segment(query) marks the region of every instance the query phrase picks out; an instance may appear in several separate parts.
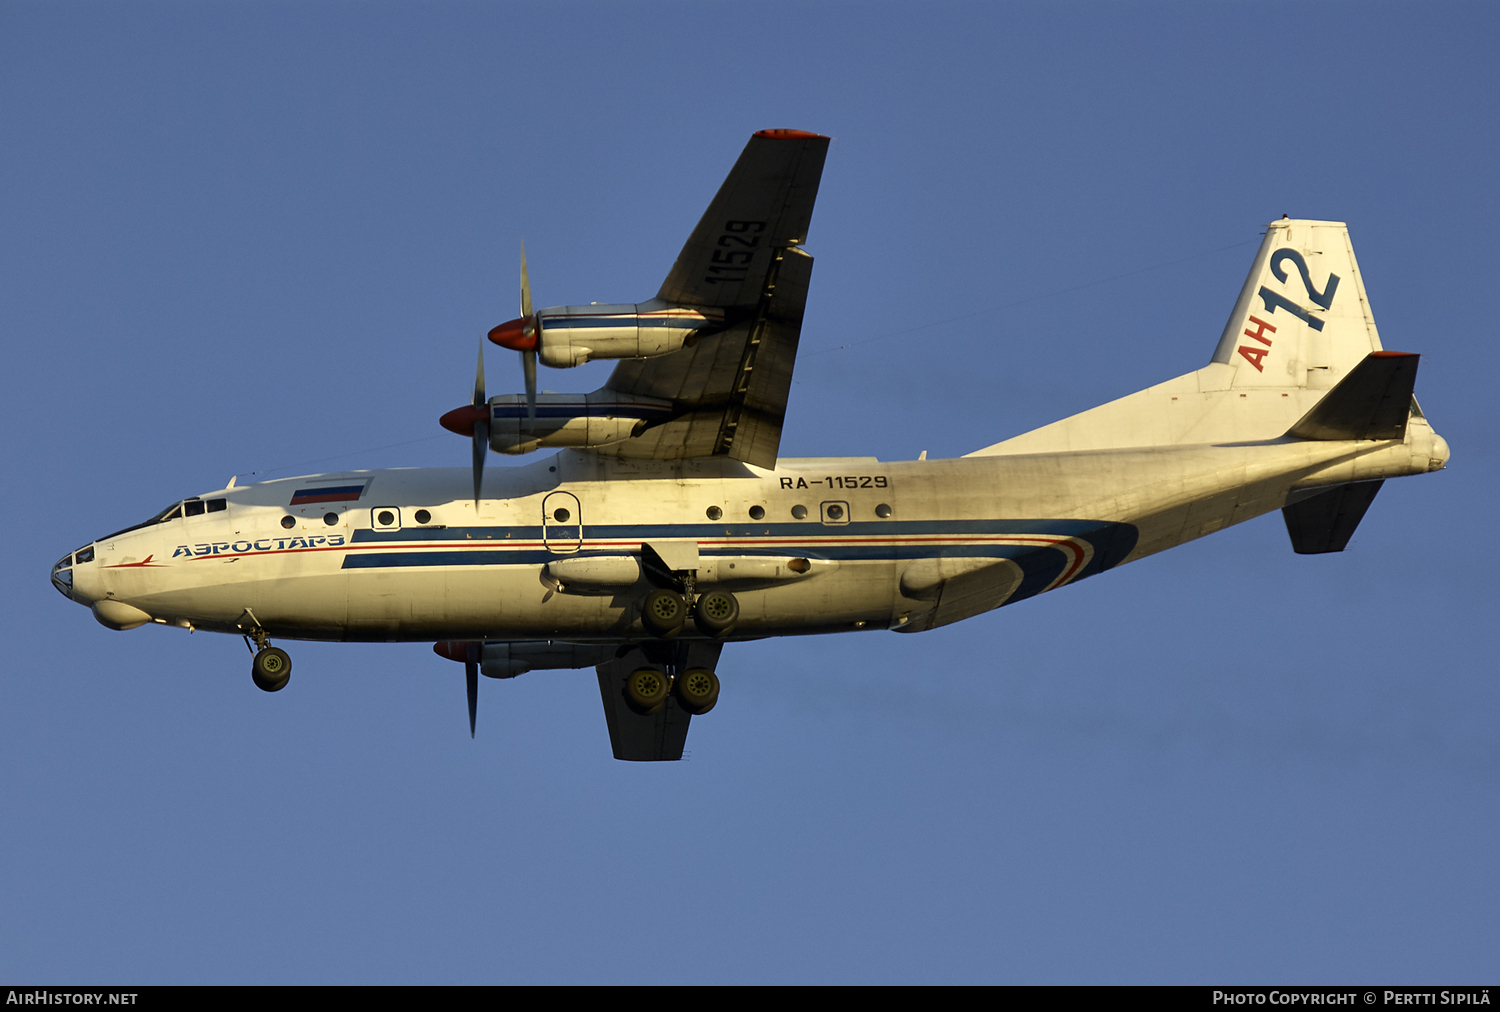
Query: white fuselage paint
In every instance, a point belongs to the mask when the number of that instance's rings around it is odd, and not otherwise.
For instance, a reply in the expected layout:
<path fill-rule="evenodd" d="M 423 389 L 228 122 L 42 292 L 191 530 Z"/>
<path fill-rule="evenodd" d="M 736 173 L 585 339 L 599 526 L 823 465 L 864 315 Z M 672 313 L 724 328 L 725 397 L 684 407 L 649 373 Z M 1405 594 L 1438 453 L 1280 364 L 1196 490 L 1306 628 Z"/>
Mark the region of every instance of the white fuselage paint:
<path fill-rule="evenodd" d="M 271 481 L 207 494 L 228 499 L 226 510 L 149 525 L 96 543 L 94 560 L 73 566 L 72 596 L 81 603 L 112 602 L 166 624 L 237 633 L 258 622 L 273 637 L 345 640 L 515 640 L 620 641 L 643 638 L 639 605 L 651 586 L 622 560 L 639 557 L 642 543 L 697 543 L 700 587 L 719 584 L 736 592 L 742 612 L 733 639 L 888 628 L 916 631 L 967 617 L 1275 510 L 1299 489 L 1419 473 L 1441 467 L 1448 450 L 1424 420 L 1414 416 L 1404 441 L 1265 441 L 983 456 L 881 463 L 873 459 L 783 460 L 774 472 L 714 458 L 677 461 L 623 460 L 570 449 L 527 466 L 489 469 L 476 511 L 467 469 L 413 469 L 344 473 Z M 341 483 L 366 483 L 359 501 L 288 506 L 297 490 Z M 594 557 L 599 564 L 562 564 L 550 573 L 548 562 Z M 384 509 L 396 516 L 395 525 L 378 522 Z"/>

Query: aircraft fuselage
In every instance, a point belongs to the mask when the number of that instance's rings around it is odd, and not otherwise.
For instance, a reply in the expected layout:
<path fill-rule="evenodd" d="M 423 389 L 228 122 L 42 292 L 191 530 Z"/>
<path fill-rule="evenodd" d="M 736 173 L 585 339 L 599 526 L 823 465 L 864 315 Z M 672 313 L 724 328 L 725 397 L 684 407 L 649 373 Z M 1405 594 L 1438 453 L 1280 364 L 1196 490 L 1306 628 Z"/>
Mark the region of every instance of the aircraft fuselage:
<path fill-rule="evenodd" d="M 646 639 L 639 606 L 652 585 L 641 568 L 642 545 L 694 547 L 697 587 L 731 589 L 741 609 L 732 639 L 879 629 L 919 631 L 1015 602 L 1282 507 L 1300 490 L 1417 473 L 1440 467 L 1448 452 L 1423 419 L 1413 419 L 1404 440 L 1314 441 L 1289 440 L 891 462 L 867 458 L 784 460 L 772 471 L 722 459 L 628 460 L 574 450 L 522 467 L 491 470 L 476 510 L 466 469 L 409 469 L 338 473 L 272 481 L 205 494 L 225 500 L 225 509 L 158 521 L 94 543 L 91 560 L 72 565 L 71 587 L 58 586 L 116 628 L 147 622 L 237 633 L 254 623 L 274 637 L 335 640 L 557 640 L 613 643 Z"/>

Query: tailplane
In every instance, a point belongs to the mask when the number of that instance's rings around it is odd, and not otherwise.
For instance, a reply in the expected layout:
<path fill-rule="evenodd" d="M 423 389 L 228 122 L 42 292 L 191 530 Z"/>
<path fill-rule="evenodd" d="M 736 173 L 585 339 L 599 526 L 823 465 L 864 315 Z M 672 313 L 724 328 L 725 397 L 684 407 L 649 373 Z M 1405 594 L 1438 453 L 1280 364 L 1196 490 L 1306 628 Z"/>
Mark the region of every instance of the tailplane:
<path fill-rule="evenodd" d="M 1288 437 L 1311 440 L 1403 440 L 1412 413 L 1413 395 L 1419 356 L 1411 353 L 1374 351 L 1357 365 L 1325 396 L 1286 433 Z"/>

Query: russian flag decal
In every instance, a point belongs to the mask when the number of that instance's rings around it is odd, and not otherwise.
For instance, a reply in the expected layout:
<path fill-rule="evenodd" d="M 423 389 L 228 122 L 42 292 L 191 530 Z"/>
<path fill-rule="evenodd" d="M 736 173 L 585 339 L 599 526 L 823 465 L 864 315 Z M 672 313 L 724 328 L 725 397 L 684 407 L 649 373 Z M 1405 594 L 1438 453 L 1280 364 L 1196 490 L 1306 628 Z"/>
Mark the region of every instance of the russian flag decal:
<path fill-rule="evenodd" d="M 362 495 L 366 487 L 366 483 L 351 485 L 318 487 L 298 489 L 293 495 L 289 505 L 299 505 L 334 502 L 357 501 Z"/>

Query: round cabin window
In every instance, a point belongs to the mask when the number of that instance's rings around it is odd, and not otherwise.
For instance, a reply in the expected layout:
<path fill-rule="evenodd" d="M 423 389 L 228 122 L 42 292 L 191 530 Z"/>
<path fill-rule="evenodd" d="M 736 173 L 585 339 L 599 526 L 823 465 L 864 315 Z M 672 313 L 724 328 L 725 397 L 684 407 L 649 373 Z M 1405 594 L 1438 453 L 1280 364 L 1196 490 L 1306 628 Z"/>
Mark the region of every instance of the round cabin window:
<path fill-rule="evenodd" d="M 757 521 L 763 519 L 765 515 L 765 511 L 763 507 L 759 505 L 755 505 L 749 508 L 749 514 L 750 518 Z"/>
<path fill-rule="evenodd" d="M 826 514 L 828 519 L 837 521 L 843 519 L 844 515 L 844 507 L 838 504 L 829 504 L 826 509 Z"/>
<path fill-rule="evenodd" d="M 716 521 L 722 517 L 722 511 L 720 507 L 716 506 L 711 506 L 707 508 L 706 513 L 708 519 Z"/>
<path fill-rule="evenodd" d="M 332 526 L 337 524 L 339 520 L 338 514 L 331 512 L 324 514 L 323 519 L 326 525 Z"/>
<path fill-rule="evenodd" d="M 892 510 L 890 506 L 886 504 L 878 504 L 875 510 L 877 516 L 883 519 L 888 518 L 892 515 Z"/>
<path fill-rule="evenodd" d="M 569 510 L 565 508 L 557 508 L 553 515 L 553 519 L 558 523 L 566 523 L 571 519 L 571 514 Z"/>
<path fill-rule="evenodd" d="M 805 519 L 808 514 L 807 508 L 802 504 L 792 506 L 791 513 L 792 517 L 798 520 Z"/>
<path fill-rule="evenodd" d="M 294 517 L 290 515 L 284 515 L 280 521 L 281 525 L 284 529 L 292 529 L 295 525 L 296 522 Z"/>
<path fill-rule="evenodd" d="M 428 524 L 431 520 L 431 515 L 429 511 L 423 509 L 415 511 L 414 520 L 419 524 Z"/>
<path fill-rule="evenodd" d="M 377 516 L 378 523 L 382 526 L 392 526 L 395 522 L 395 516 L 390 510 L 382 510 Z"/>

